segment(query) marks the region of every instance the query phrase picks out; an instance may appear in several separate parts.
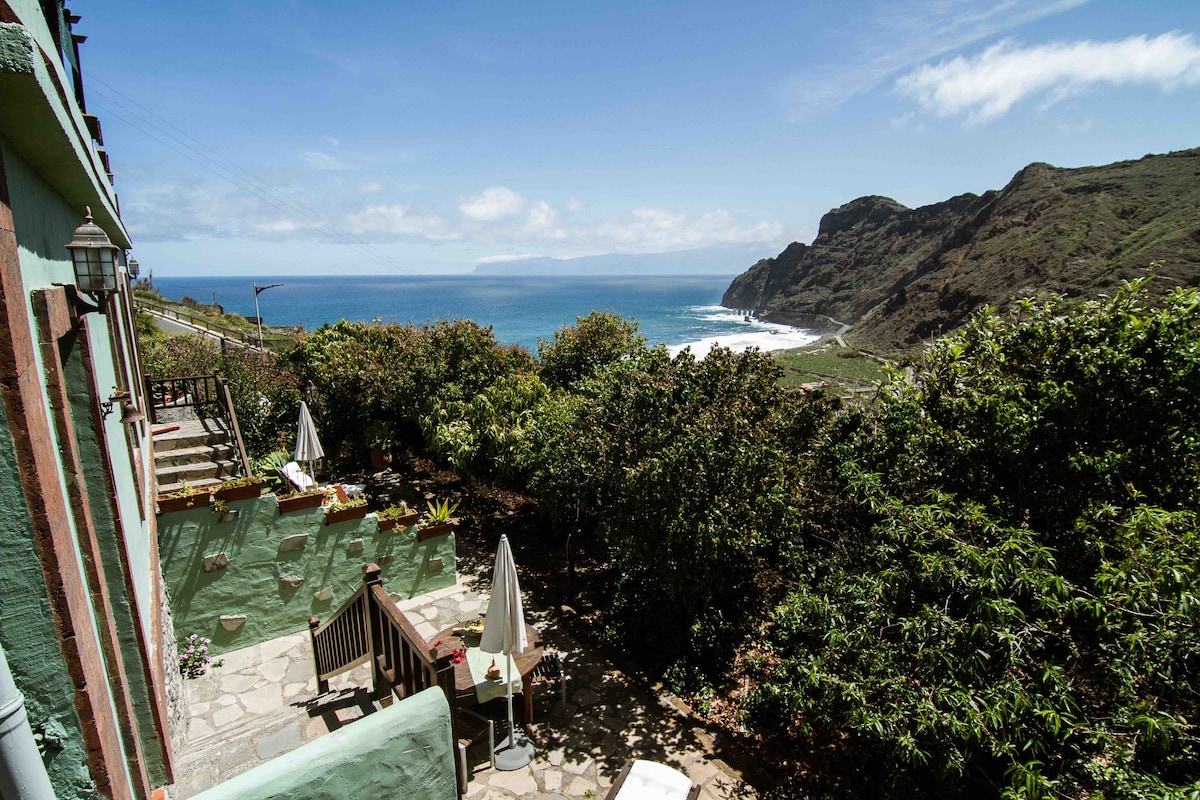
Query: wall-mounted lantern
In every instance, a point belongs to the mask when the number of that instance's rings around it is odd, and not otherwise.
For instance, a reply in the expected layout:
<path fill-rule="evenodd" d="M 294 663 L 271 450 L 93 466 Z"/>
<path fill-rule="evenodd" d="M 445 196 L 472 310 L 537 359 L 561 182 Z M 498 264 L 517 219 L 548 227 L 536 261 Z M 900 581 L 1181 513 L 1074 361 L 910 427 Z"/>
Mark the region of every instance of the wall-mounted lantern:
<path fill-rule="evenodd" d="M 105 312 L 108 300 L 117 289 L 116 257 L 118 250 L 101 227 L 95 224 L 88 206 L 84 223 L 77 228 L 70 243 L 66 245 L 71 254 L 75 275 L 77 291 L 88 294 L 98 305 L 92 307 L 77 297 L 77 311 L 80 316 L 93 311 Z"/>
<path fill-rule="evenodd" d="M 136 280 L 140 273 L 140 267 L 136 259 L 130 258 L 127 263 L 127 272 L 130 279 Z"/>

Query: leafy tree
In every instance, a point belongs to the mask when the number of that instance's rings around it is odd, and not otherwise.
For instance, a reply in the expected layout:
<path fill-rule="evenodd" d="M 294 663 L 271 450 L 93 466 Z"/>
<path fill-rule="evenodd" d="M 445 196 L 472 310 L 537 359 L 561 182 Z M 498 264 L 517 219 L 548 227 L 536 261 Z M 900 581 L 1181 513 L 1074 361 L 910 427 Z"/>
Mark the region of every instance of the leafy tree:
<path fill-rule="evenodd" d="M 637 356 L 646 350 L 646 340 L 638 331 L 638 325 L 615 314 L 593 311 L 586 317 L 578 317 L 575 326 L 564 326 L 555 333 L 552 341 L 541 339 L 538 346 L 538 357 L 542 372 L 542 378 L 548 386 L 566 388 L 594 375 L 597 371 L 622 359 Z"/>
<path fill-rule="evenodd" d="M 898 374 L 881 393 L 877 410 L 840 419 L 805 469 L 808 497 L 802 527 L 807 544 L 797 562 L 795 588 L 776 611 L 752 709 L 755 719 L 829 760 L 807 791 L 879 796 L 1136 797 L 1200 793 L 1198 594 L 1197 468 L 1200 463 L 1200 293 L 1180 289 L 1151 309 L 1141 280 L 1110 298 L 1078 305 L 1024 306 L 1011 324 L 988 312 L 917 360 L 911 382 Z"/>
<path fill-rule="evenodd" d="M 600 534 L 610 546 L 619 576 L 610 615 L 626 644 L 656 641 L 655 650 L 638 647 L 639 658 L 650 668 L 671 669 L 677 677 L 714 680 L 747 629 L 763 593 L 757 579 L 780 546 L 779 533 L 793 527 L 801 490 L 790 452 L 804 437 L 804 427 L 795 420 L 805 401 L 792 401 L 778 383 L 779 369 L 767 355 L 717 349 L 701 361 L 686 352 L 673 359 L 659 347 L 613 363 L 576 385 L 574 395 L 559 395 L 539 408 L 535 437 L 539 442 L 531 484 L 544 508 L 564 522 L 581 509 L 598 513 Z"/>
<path fill-rule="evenodd" d="M 459 474 L 475 478 L 511 481 L 523 475 L 527 469 L 529 448 L 525 441 L 529 425 L 538 404 L 547 394 L 547 389 L 536 374 L 529 372 L 515 372 L 499 378 L 469 400 L 443 402 L 437 397 L 432 398 L 433 409 L 423 419 L 426 437 L 433 451 L 445 459 Z"/>

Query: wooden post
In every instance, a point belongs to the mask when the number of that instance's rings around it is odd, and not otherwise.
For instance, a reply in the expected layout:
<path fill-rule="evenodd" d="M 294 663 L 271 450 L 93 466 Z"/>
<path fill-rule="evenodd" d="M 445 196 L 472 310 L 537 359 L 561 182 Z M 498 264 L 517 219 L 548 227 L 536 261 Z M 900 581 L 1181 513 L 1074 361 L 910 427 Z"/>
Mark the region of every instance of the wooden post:
<path fill-rule="evenodd" d="M 456 703 L 456 693 L 454 667 L 449 654 L 444 655 L 440 658 L 437 657 L 437 649 L 433 649 L 437 683 L 444 692 L 449 706 L 451 727 L 451 741 L 452 747 L 457 754 L 459 746 L 458 721 L 458 711 Z M 468 778 L 462 758 L 455 758 L 457 782 L 461 794 Z"/>
<path fill-rule="evenodd" d="M 376 607 L 373 596 L 372 586 L 381 584 L 381 569 L 375 562 L 362 566 L 364 585 L 364 618 L 368 647 L 369 659 L 371 666 L 373 699 L 378 702 L 391 693 L 391 684 L 384 672 L 384 666 L 381 662 L 382 626 L 381 611 Z"/>
<path fill-rule="evenodd" d="M 315 616 L 309 618 L 310 639 L 312 643 L 314 663 L 318 693 L 325 693 L 329 691 L 329 687 L 328 680 L 321 679 L 322 669 L 321 660 L 317 650 L 316 631 L 320 624 L 319 618 Z"/>

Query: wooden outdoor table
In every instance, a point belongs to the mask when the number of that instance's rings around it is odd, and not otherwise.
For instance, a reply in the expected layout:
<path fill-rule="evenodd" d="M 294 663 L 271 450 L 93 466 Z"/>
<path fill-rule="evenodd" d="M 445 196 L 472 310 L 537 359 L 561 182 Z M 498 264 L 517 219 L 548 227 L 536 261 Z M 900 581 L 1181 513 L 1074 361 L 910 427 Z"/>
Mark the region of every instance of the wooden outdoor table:
<path fill-rule="evenodd" d="M 532 673 L 542 659 L 543 647 L 540 634 L 533 625 L 526 621 L 527 637 L 529 644 L 523 653 L 513 656 L 513 662 L 521 676 L 524 701 L 524 721 L 526 725 L 532 724 Z M 460 701 L 471 704 L 477 703 L 476 685 L 468 663 L 465 659 L 454 666 L 456 696 Z M 436 634 L 432 641 L 452 650 L 457 650 L 465 645 L 469 647 L 478 647 L 478 637 L 468 634 L 462 637 L 455 633 L 455 629 L 461 629 L 462 624 L 458 623 Z M 499 662 L 503 670 L 503 657 Z"/>

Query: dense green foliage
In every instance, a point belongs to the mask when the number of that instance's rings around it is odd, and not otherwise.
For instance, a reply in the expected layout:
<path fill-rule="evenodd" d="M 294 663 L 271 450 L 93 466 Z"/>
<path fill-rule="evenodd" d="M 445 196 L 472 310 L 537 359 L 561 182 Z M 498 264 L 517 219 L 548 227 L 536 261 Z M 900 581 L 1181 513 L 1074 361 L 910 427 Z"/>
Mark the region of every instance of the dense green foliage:
<path fill-rule="evenodd" d="M 637 331 L 637 324 L 610 313 L 593 311 L 586 317 L 580 317 L 574 326 L 565 326 L 555 333 L 553 340 L 539 340 L 538 355 L 542 379 L 550 386 L 568 388 L 580 381 L 595 375 L 597 371 L 624 358 L 640 354 L 646 347 L 645 339 Z"/>
<path fill-rule="evenodd" d="M 306 336 L 289 358 L 305 389 L 328 450 L 351 460 L 381 433 L 478 481 L 503 483 L 535 493 L 553 552 L 567 533 L 583 529 L 606 545 L 615 586 L 603 615 L 612 638 L 655 674 L 692 689 L 751 685 L 744 722 L 771 735 L 791 754 L 796 797 L 1200 797 L 1200 647 L 1197 573 L 1200 568 L 1200 294 L 1190 289 L 1153 300 L 1138 281 L 1111 298 L 1077 305 L 1019 306 L 1009 321 L 987 312 L 889 378 L 872 405 L 845 409 L 824 394 L 789 391 L 770 356 L 717 349 L 702 360 L 647 347 L 633 323 L 595 313 L 540 345 L 540 363 L 520 349 L 498 347 L 490 330 L 464 321 L 421 327 L 340 323 Z M 145 360 L 200 372 L 213 354 L 165 345 Z"/>
<path fill-rule="evenodd" d="M 1195 291 L 1175 292 L 1157 311 L 1144 308 L 1140 283 L 1112 298 L 1076 307 L 1024 308 L 1013 325 L 986 314 L 918 360 L 912 383 L 898 375 L 882 392 L 878 410 L 847 415 L 829 432 L 821 460 L 809 463 L 808 545 L 801 551 L 793 590 L 777 611 L 753 709 L 757 720 L 830 757 L 820 788 L 841 796 L 1073 796 L 1137 797 L 1200 789 L 1200 746 L 1194 725 L 1200 710 L 1197 574 L 1200 546 L 1195 527 L 1200 449 L 1200 348 Z"/>
<path fill-rule="evenodd" d="M 660 646 L 651 651 L 639 647 L 639 655 L 650 667 L 685 669 L 685 677 L 718 675 L 754 616 L 763 591 L 755 579 L 778 558 L 781 534 L 795 527 L 800 487 L 792 455 L 805 447 L 816 401 L 786 402 L 777 367 L 768 355 L 716 349 L 699 362 L 688 351 L 672 359 L 659 347 L 613 363 L 547 407 L 539 419 L 536 468 L 531 484 L 547 511 L 568 521 L 581 509 L 599 514 L 599 533 L 612 548 L 619 578 L 611 612 L 625 642 L 656 640 Z"/>
<path fill-rule="evenodd" d="M 303 385 L 309 388 L 308 403 L 319 425 L 327 453 L 340 458 L 353 458 L 371 444 L 368 432 L 377 430 L 379 422 L 389 425 L 394 442 L 419 450 L 425 449 L 424 429 L 435 432 L 444 407 L 467 408 L 494 383 L 522 370 L 532 370 L 533 360 L 524 350 L 498 346 L 491 329 L 461 319 L 420 327 L 392 324 L 342 322 L 323 326 L 303 339 L 289 357 Z M 442 436 L 438 447 L 448 453 L 476 449 L 479 445 L 461 445 Z"/>

